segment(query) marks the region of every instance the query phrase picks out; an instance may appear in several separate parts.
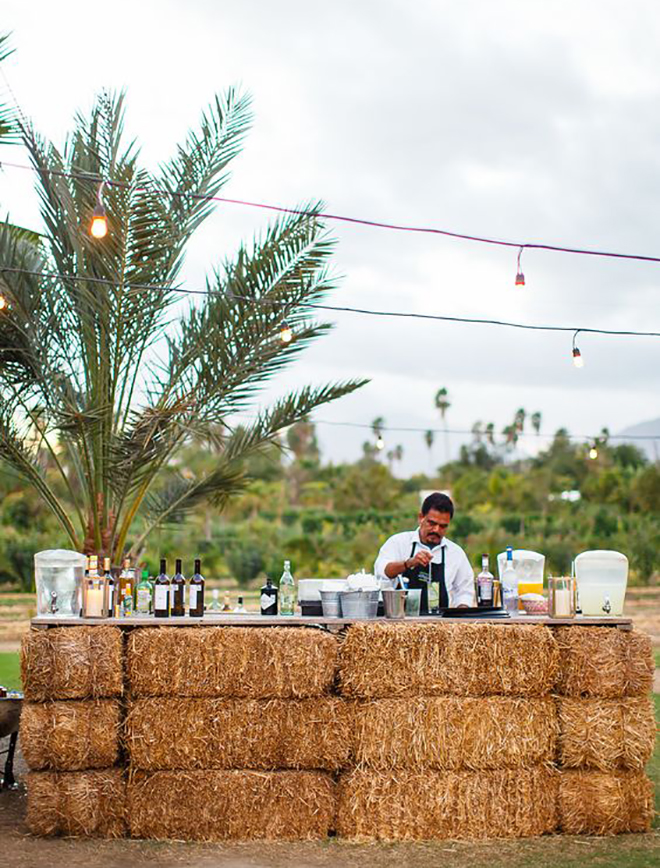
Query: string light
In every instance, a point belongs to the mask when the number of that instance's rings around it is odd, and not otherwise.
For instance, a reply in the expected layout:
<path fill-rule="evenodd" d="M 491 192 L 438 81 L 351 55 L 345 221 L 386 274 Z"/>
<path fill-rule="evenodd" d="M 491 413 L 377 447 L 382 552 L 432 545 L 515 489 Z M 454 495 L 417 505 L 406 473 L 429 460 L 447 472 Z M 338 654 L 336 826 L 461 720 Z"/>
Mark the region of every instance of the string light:
<path fill-rule="evenodd" d="M 90 229 L 90 233 L 95 239 L 103 239 L 107 234 L 108 229 L 106 213 L 102 198 L 103 189 L 106 183 L 105 181 L 101 181 L 97 195 L 97 203 L 94 209 Z"/>
<path fill-rule="evenodd" d="M 523 247 L 521 246 L 518 253 L 517 264 L 517 272 L 515 282 L 515 286 L 525 286 L 525 278 L 521 268 L 521 256 L 523 251 Z"/>
<path fill-rule="evenodd" d="M 3 294 L 0 293 L 0 311 L 2 311 L 6 309 L 8 309 L 8 302 L 6 298 Z"/>
<path fill-rule="evenodd" d="M 378 434 L 376 441 L 376 449 L 380 451 L 382 451 L 385 447 L 385 442 L 383 437 L 382 434 Z"/>
<path fill-rule="evenodd" d="M 575 342 L 577 335 L 581 330 L 579 329 L 574 332 L 573 338 L 573 342 L 572 351 L 573 363 L 576 368 L 580 368 L 584 367 L 584 360 L 579 349 L 576 345 Z"/>
<path fill-rule="evenodd" d="M 282 344 L 286 345 L 290 344 L 293 338 L 293 332 L 291 328 L 286 321 L 283 321 L 280 328 L 280 340 Z"/>
<path fill-rule="evenodd" d="M 598 450 L 595 445 L 592 445 L 589 451 L 589 458 L 593 460 L 594 460 L 598 458 Z"/>

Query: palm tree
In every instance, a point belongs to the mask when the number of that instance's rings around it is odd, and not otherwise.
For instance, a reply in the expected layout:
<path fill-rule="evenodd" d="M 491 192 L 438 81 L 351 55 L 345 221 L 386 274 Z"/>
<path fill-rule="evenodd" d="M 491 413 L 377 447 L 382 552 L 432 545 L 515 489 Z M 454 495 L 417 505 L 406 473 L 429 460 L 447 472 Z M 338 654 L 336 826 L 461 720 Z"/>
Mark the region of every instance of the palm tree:
<path fill-rule="evenodd" d="M 449 455 L 450 451 L 449 446 L 449 439 L 445 421 L 446 419 L 446 414 L 451 405 L 448 399 L 448 391 L 444 386 L 437 391 L 434 401 L 436 409 L 439 409 L 444 430 L 445 452 L 445 462 L 449 463 Z"/>
<path fill-rule="evenodd" d="M 480 444 L 484 435 L 483 424 L 481 421 L 478 421 L 473 424 L 471 431 L 475 443 Z"/>
<path fill-rule="evenodd" d="M 433 429 L 430 429 L 425 432 L 424 436 L 424 440 L 426 445 L 429 452 L 429 458 L 430 466 L 434 465 L 433 464 L 432 451 L 435 437 Z"/>
<path fill-rule="evenodd" d="M 485 428 L 485 434 L 487 441 L 491 446 L 495 446 L 495 427 L 493 422 L 489 422 Z"/>
<path fill-rule="evenodd" d="M 526 417 L 526 412 L 524 408 L 519 408 L 515 414 L 514 419 L 514 424 L 516 429 L 519 434 L 523 434 Z"/>
<path fill-rule="evenodd" d="M 531 415 L 531 424 L 534 431 L 537 436 L 540 434 L 540 430 L 542 421 L 542 415 L 539 410 Z"/>
<path fill-rule="evenodd" d="M 78 116 L 63 152 L 26 127 L 21 132 L 36 172 L 45 236 L 41 250 L 22 242 L 0 225 L 0 290 L 11 299 L 12 311 L 0 319 L 0 457 L 33 486 L 54 512 L 76 550 L 105 552 L 117 561 L 125 551 L 138 554 L 150 532 L 208 501 L 219 507 L 246 485 L 245 459 L 274 443 L 279 431 L 305 418 L 314 408 L 357 389 L 364 380 L 302 388 L 289 393 L 239 426 L 234 415 L 250 411 L 263 386 L 330 326 L 309 320 L 305 305 L 320 300 L 333 286 L 326 268 L 333 246 L 311 206 L 276 221 L 249 248 L 244 246 L 207 278 L 205 292 L 180 314 L 181 265 L 189 239 L 213 209 L 211 200 L 228 181 L 227 167 L 240 150 L 251 120 L 248 98 L 231 89 L 215 99 L 175 155 L 154 174 L 140 166 L 135 145 L 123 143 L 123 96 L 101 95 L 88 117 Z M 217 452 L 213 469 L 185 475 L 175 466 L 178 452 L 190 441 L 213 444 Z M 90 238 L 88 228 L 102 178 L 108 180 L 104 197 L 110 231 L 102 240 Z M 59 484 L 51 484 L 40 469 L 45 454 L 58 472 Z M 278 336 L 283 319 L 294 329 L 295 340 L 285 345 Z"/>

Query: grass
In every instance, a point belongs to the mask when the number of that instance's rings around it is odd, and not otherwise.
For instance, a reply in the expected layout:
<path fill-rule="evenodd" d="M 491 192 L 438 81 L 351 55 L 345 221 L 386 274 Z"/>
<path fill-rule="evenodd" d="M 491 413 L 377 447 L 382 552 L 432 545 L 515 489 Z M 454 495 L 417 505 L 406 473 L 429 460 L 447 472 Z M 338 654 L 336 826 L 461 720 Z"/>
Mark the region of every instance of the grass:
<path fill-rule="evenodd" d="M 21 684 L 19 660 L 19 653 L 3 652 L 0 655 L 0 685 L 10 689 L 21 689 Z"/>

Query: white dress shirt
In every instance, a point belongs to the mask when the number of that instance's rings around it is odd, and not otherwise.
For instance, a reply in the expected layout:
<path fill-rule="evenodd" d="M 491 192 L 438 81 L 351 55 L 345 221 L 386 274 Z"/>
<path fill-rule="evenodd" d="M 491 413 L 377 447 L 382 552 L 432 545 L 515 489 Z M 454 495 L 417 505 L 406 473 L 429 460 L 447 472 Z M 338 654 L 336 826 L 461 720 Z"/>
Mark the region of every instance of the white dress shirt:
<path fill-rule="evenodd" d="M 419 528 L 413 531 L 402 532 L 394 535 L 385 541 L 380 550 L 374 566 L 374 573 L 377 579 L 387 579 L 385 572 L 386 565 L 391 562 L 404 561 L 410 558 L 413 543 L 416 543 L 415 552 L 421 548 L 431 552 L 434 562 L 440 563 L 442 557 L 441 550 L 445 547 L 445 581 L 451 607 L 462 605 L 475 606 L 474 572 L 465 553 L 461 547 L 446 538 L 437 546 L 431 547 L 420 541 Z"/>

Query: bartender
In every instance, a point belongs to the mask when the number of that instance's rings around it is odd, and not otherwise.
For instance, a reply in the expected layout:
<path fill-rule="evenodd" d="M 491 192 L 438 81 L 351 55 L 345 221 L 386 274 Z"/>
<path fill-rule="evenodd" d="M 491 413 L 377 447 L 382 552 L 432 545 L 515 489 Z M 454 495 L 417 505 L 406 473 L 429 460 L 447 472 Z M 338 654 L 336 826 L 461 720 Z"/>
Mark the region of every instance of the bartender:
<path fill-rule="evenodd" d="M 474 606 L 474 572 L 462 547 L 445 538 L 454 513 L 453 501 L 446 495 L 436 491 L 425 498 L 418 516 L 419 526 L 415 530 L 398 533 L 390 537 L 382 546 L 375 562 L 374 572 L 378 579 L 403 579 L 408 588 L 421 588 L 421 612 L 425 614 L 438 608 L 457 607 L 462 608 Z M 429 587 L 431 598 L 429 602 Z"/>

